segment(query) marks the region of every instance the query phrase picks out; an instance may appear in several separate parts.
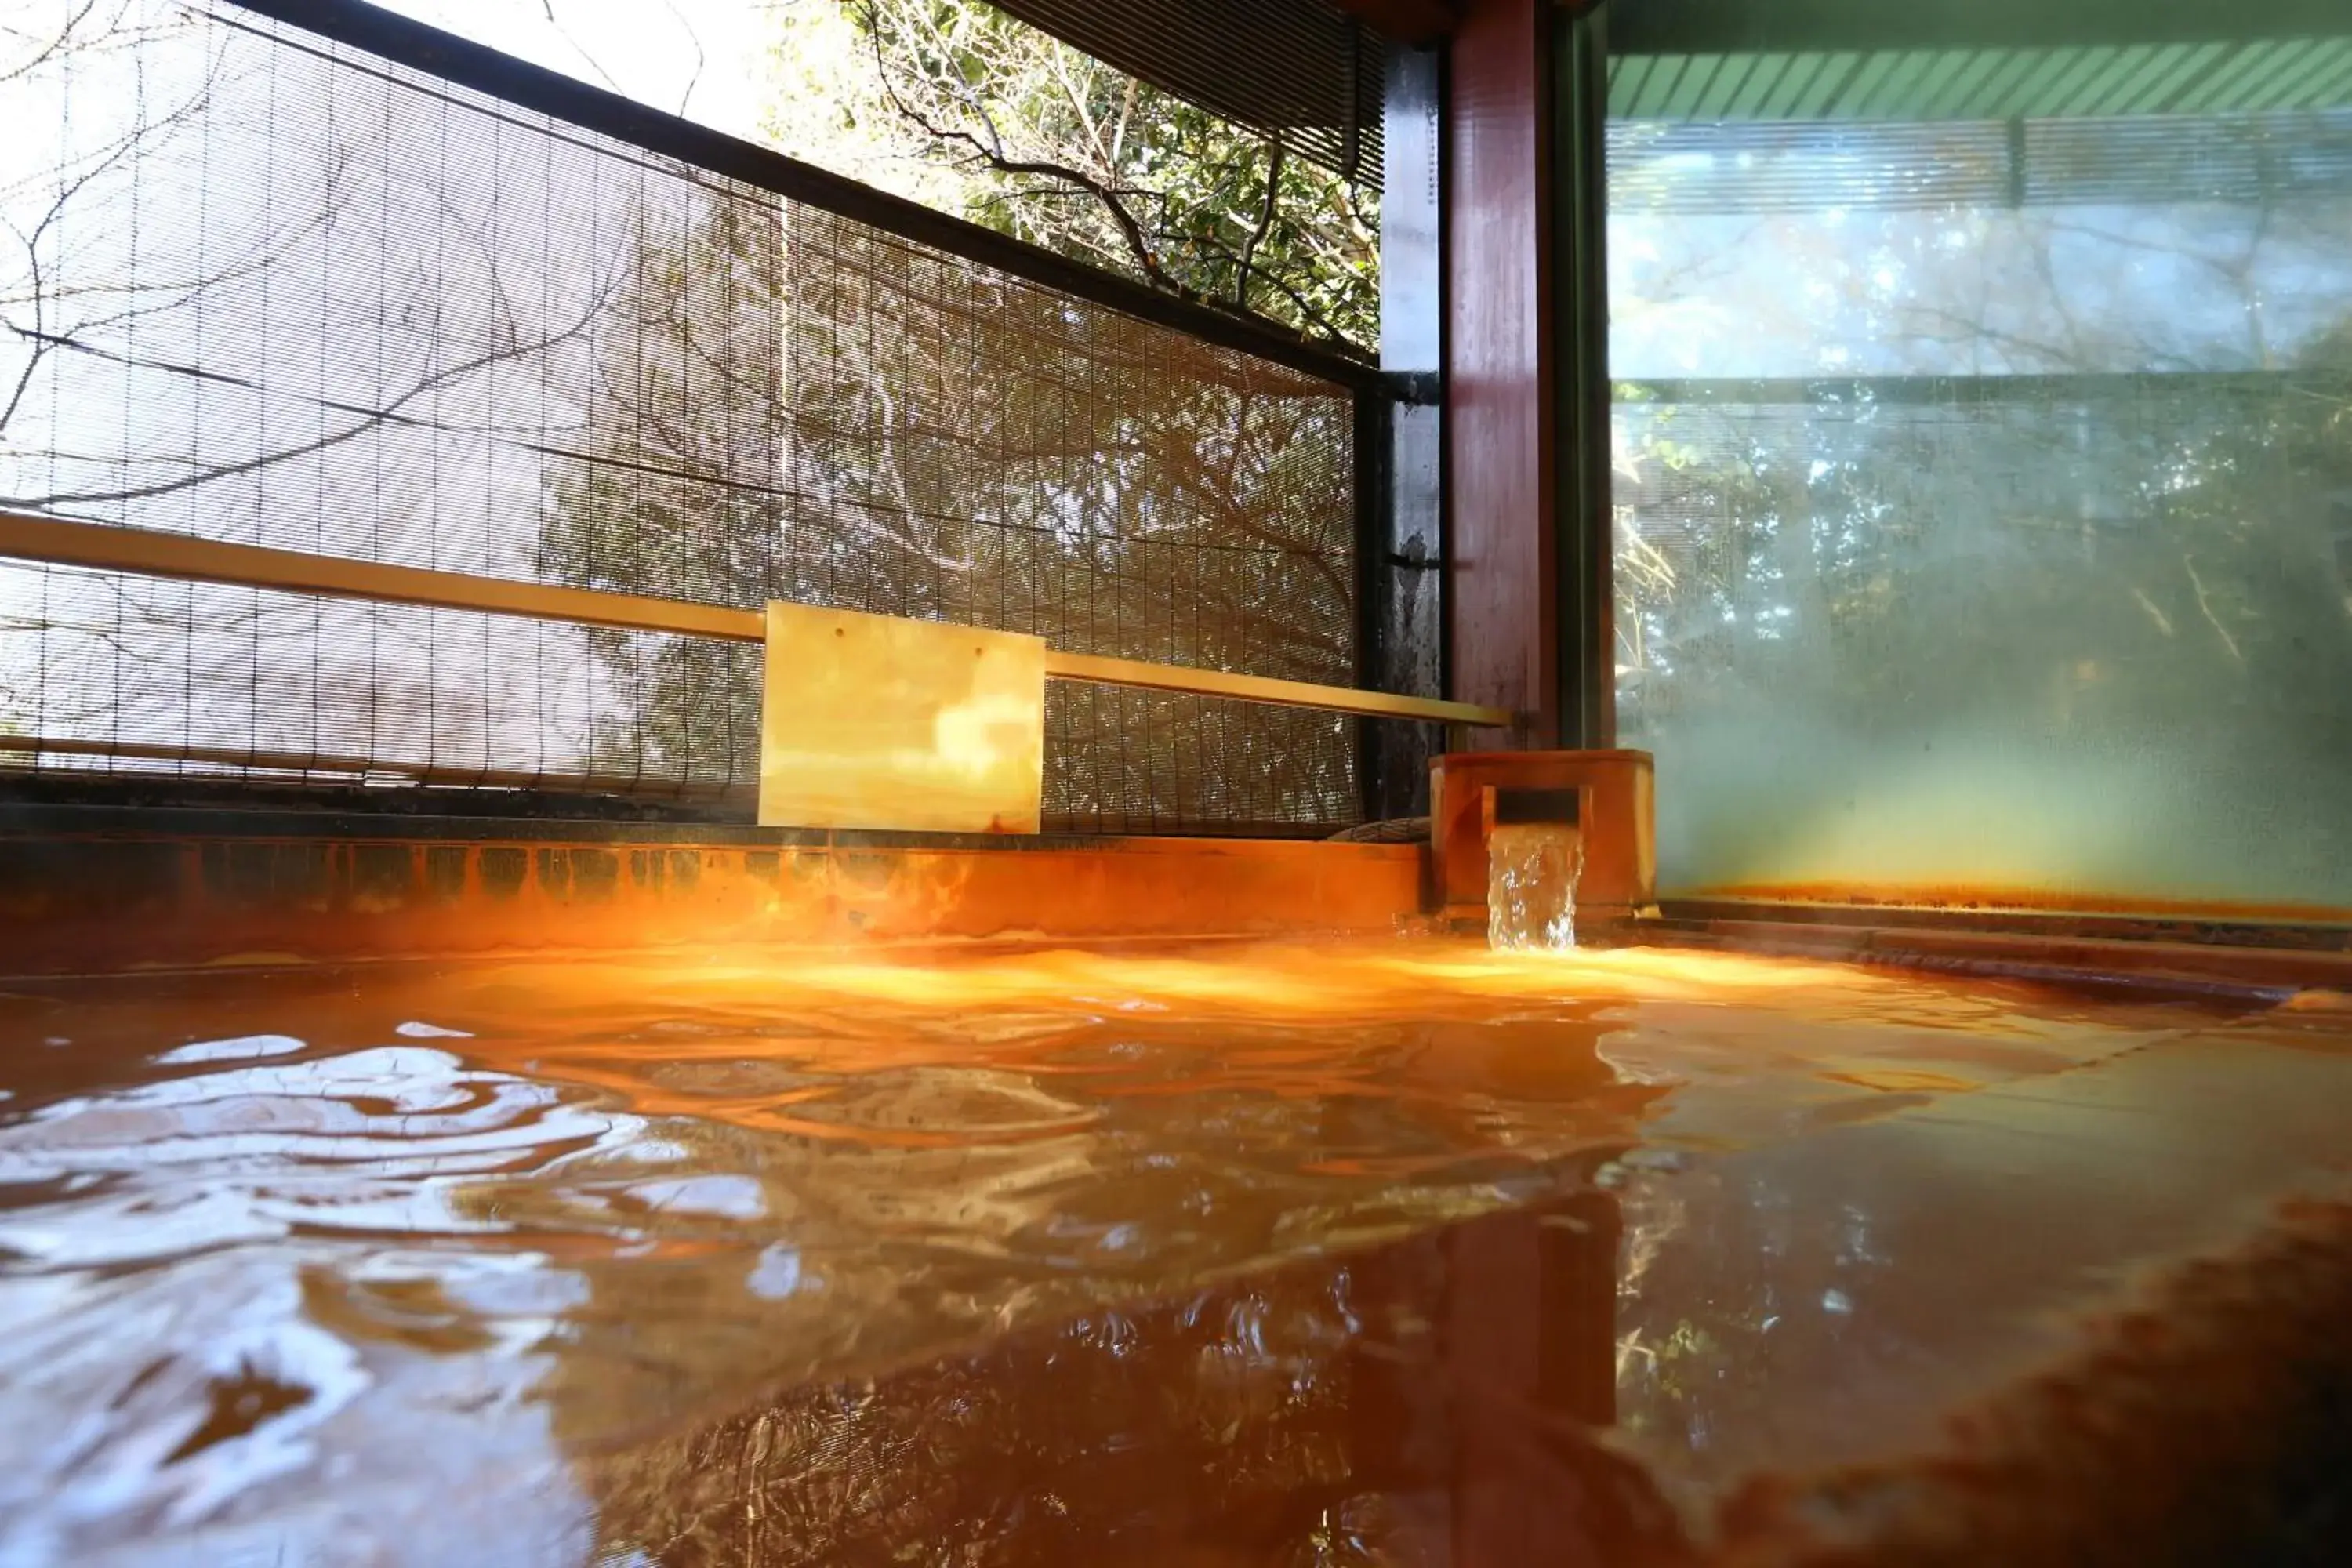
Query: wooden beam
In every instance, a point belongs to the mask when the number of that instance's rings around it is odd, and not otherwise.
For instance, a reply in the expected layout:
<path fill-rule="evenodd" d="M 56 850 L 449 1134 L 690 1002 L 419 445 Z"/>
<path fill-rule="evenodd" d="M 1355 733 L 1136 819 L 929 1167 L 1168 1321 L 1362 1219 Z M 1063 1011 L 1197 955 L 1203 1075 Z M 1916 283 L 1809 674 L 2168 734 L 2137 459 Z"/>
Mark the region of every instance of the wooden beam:
<path fill-rule="evenodd" d="M 1767 5 L 1755 0 L 1646 0 L 1612 7 L 1609 26 L 1613 48 L 1629 55 L 1690 55 L 1943 49 L 2131 47 L 2190 43 L 2338 37 L 2352 30 L 2352 10 L 2340 0 L 2240 0 L 2231 5 L 2134 0 L 1972 0 L 1964 5 L 1902 5 L 1885 0 L 1805 0 Z"/>
<path fill-rule="evenodd" d="M 53 756 L 202 765 L 207 768 L 245 769 L 274 776 L 265 782 L 284 782 L 274 775 L 297 774 L 305 783 L 335 783 L 372 777 L 399 778 L 411 784 L 488 789 L 550 789 L 597 793 L 620 793 L 697 800 L 752 796 L 756 786 L 749 781 L 732 784 L 693 779 L 665 781 L 657 790 L 646 790 L 645 779 L 626 774 L 589 774 L 471 767 L 320 753 L 131 741 L 118 741 L 0 733 L 0 778 L 34 770 L 35 764 L 11 763 L 7 758 Z"/>
<path fill-rule="evenodd" d="M 765 613 L 668 599 L 541 584 L 461 573 L 370 563 L 300 552 L 207 540 L 157 531 L 56 519 L 0 510 L 0 555 L 74 567 L 373 601 L 508 615 L 639 631 L 761 643 L 766 634 Z M 1511 710 L 1182 667 L 1056 652 L 1048 654 L 1048 678 L 1145 688 L 1355 714 L 1493 728 L 1511 728 L 1517 721 Z"/>
<path fill-rule="evenodd" d="M 1461 20 L 1453 0 L 1335 0 L 1339 8 L 1353 15 L 1387 37 L 1408 44 L 1426 44 L 1445 36 Z"/>
<path fill-rule="evenodd" d="M 766 635 L 762 613 L 667 599 L 541 584 L 454 572 L 363 562 L 309 552 L 220 542 L 157 531 L 58 520 L 0 510 L 0 554 L 92 569 L 415 605 L 486 612 L 625 629 L 758 642 Z"/>
<path fill-rule="evenodd" d="M 1517 717 L 1507 710 L 1433 699 L 1410 697 L 1206 669 L 1163 665 L 1081 654 L 1048 652 L 1045 669 L 1049 678 L 1165 690 L 1355 714 L 1489 728 L 1512 728 Z"/>

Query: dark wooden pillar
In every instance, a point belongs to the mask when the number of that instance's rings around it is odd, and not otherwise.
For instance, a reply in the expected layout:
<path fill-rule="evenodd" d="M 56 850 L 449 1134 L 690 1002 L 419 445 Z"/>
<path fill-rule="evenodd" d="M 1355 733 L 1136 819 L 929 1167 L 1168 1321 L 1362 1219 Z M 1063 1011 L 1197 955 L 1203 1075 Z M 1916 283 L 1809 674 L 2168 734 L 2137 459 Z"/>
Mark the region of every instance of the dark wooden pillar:
<path fill-rule="evenodd" d="M 1544 129 L 1549 72 L 1540 43 L 1548 35 L 1549 0 L 1469 0 L 1452 42 L 1447 228 L 1449 273 L 1448 395 L 1453 696 L 1531 714 L 1536 742 L 1554 743 L 1559 717 L 1553 389 L 1546 372 L 1550 284 L 1551 148 Z"/>
<path fill-rule="evenodd" d="M 1613 734 L 1607 617 L 1609 529 L 1604 289 L 1601 268 L 1600 129 L 1605 71 L 1593 7 L 1544 0 L 1467 0 L 1451 42 L 1448 128 L 1448 475 L 1451 528 L 1451 672 L 1454 696 L 1524 711 L 1530 719 L 1521 744 L 1609 745 Z"/>

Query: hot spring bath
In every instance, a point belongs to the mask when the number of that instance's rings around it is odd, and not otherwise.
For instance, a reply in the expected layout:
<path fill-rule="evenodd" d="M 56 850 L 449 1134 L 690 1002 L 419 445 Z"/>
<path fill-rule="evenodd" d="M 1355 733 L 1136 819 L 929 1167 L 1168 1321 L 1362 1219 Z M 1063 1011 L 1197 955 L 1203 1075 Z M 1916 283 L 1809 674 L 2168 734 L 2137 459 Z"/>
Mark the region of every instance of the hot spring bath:
<path fill-rule="evenodd" d="M 1498 955 L 1465 942 L 1406 942 L 540 963 L 26 983 L 0 1003 L 0 1348 L 12 1416 L 0 1441 L 0 1561 L 103 1563 L 1481 1562 L 1539 1548 L 1560 1561 L 1671 1561 L 1744 1528 L 1715 1509 L 1751 1479 L 1937 1449 L 1945 1415 L 2070 1351 L 2078 1317 L 2186 1258 L 2236 1247 L 2283 1197 L 2335 1195 L 2352 1124 L 2352 1014 L 2105 1000 L 1760 959 L 1644 950 Z"/>

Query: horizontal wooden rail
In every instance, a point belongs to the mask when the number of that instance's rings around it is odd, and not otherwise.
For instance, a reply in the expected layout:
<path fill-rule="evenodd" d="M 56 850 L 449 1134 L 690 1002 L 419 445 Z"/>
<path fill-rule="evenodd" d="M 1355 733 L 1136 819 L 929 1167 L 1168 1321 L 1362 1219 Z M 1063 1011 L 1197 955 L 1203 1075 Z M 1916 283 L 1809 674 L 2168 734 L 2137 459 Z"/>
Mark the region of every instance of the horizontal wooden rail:
<path fill-rule="evenodd" d="M 341 784 L 387 778 L 424 785 L 488 789 L 568 790 L 584 793 L 623 790 L 657 799 L 717 800 L 756 795 L 755 781 L 730 784 L 706 780 L 652 779 L 625 773 L 594 774 L 482 767 L 261 749 L 0 733 L 0 775 L 37 766 L 41 758 L 83 757 L 103 762 L 130 761 L 235 770 L 274 775 L 299 775 L 299 782 Z"/>
<path fill-rule="evenodd" d="M 1375 717 L 1415 720 L 1478 727 L 1511 727 L 1514 717 L 1507 710 L 1442 700 L 1412 697 L 1194 668 L 1172 666 L 1099 656 L 1048 651 L 1045 669 L 1049 678 L 1172 691 Z"/>
<path fill-rule="evenodd" d="M 667 599 L 535 584 L 456 572 L 371 563 L 302 552 L 214 541 L 163 531 L 0 512 L 0 554 L 59 564 L 171 578 L 432 607 L 479 611 L 612 627 L 758 642 L 765 637 L 761 613 Z"/>
<path fill-rule="evenodd" d="M 464 573 L 364 562 L 309 552 L 201 539 L 185 535 L 0 510 L 0 555 L 54 564 L 387 603 L 492 613 L 633 630 L 755 642 L 764 640 L 765 618 L 761 612 L 656 597 L 542 584 Z M 1510 728 L 1516 721 L 1508 710 L 1185 667 L 1049 651 L 1046 672 L 1050 678 L 1157 689 L 1359 715 L 1486 728 Z"/>

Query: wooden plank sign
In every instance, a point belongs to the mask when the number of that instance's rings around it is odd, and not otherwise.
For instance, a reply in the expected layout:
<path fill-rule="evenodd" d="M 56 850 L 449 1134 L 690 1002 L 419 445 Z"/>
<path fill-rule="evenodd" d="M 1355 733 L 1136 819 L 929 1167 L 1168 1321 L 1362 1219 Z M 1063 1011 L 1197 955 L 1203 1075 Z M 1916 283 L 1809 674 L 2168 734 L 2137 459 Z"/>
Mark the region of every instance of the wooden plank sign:
<path fill-rule="evenodd" d="M 767 607 L 759 816 L 761 826 L 1034 834 L 1040 830 L 1046 646 L 1038 637 L 772 602 Z"/>

